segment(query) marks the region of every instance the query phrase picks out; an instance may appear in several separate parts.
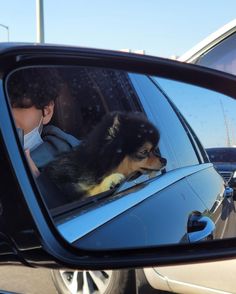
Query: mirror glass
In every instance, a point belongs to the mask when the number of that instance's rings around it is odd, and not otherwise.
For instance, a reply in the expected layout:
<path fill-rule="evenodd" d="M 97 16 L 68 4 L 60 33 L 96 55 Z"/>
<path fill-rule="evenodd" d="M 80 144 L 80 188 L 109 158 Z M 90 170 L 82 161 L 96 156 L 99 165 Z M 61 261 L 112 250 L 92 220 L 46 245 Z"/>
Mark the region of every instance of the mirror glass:
<path fill-rule="evenodd" d="M 135 248 L 209 241 L 236 236 L 234 192 L 236 185 L 236 118 L 236 103 L 232 98 L 207 89 L 171 80 L 112 69 L 77 66 L 38 66 L 18 69 L 7 76 L 5 86 L 21 145 L 41 194 L 58 230 L 66 240 L 78 248 L 100 250 Z"/>

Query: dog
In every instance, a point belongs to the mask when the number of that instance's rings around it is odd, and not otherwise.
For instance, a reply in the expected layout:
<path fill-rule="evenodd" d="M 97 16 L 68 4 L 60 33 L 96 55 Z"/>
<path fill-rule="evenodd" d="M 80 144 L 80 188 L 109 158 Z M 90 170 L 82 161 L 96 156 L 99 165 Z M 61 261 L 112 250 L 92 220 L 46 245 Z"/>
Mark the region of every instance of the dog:
<path fill-rule="evenodd" d="M 159 132 L 154 126 L 142 113 L 126 112 L 112 112 L 105 115 L 101 121 L 88 135 L 79 145 L 77 149 L 63 155 L 56 160 L 48 164 L 44 170 L 44 174 L 61 189 L 68 188 L 68 193 L 76 198 L 83 196 L 93 196 L 113 188 L 121 183 L 125 180 L 130 180 L 142 174 L 158 171 L 166 165 L 166 159 L 161 157 L 156 148 L 160 138 Z"/>

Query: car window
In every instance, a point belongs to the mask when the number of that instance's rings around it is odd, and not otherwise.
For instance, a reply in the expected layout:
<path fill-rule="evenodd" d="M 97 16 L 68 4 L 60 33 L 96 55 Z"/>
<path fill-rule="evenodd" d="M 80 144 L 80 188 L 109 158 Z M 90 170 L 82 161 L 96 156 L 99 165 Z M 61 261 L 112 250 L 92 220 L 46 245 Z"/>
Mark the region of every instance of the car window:
<path fill-rule="evenodd" d="M 23 134 L 23 147 L 32 171 L 36 178 L 40 189 L 49 208 L 55 208 L 78 200 L 89 204 L 91 197 L 102 194 L 115 190 L 121 186 L 126 188 L 139 183 L 155 176 L 160 176 L 167 163 L 168 159 L 164 158 L 159 146 L 161 134 L 156 124 L 152 122 L 143 107 L 140 98 L 129 73 L 117 70 L 88 67 L 47 67 L 42 66 L 35 68 L 30 67 L 17 70 L 7 77 L 7 90 L 14 120 L 19 134 Z"/>
<path fill-rule="evenodd" d="M 236 35 L 235 33 L 230 36 L 222 41 L 211 49 L 198 58 L 198 60 L 194 63 L 201 65 L 219 70 L 234 74 L 236 74 L 236 49 L 235 45 L 236 41 Z"/>
<path fill-rule="evenodd" d="M 65 131 L 81 139 L 96 126 L 101 119 L 106 113 L 114 111 L 141 112 L 142 108 L 139 102 L 136 92 L 133 87 L 126 72 L 112 70 L 91 68 L 70 68 L 64 68 L 59 72 L 63 74 L 64 85 L 60 95 L 56 101 L 56 109 L 53 121 L 61 127 Z"/>

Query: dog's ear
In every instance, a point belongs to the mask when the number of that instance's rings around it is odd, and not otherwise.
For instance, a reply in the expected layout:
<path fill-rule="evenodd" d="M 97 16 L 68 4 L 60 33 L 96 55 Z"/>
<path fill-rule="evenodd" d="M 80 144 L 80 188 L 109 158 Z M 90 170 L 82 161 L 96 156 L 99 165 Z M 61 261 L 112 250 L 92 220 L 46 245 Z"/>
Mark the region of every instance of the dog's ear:
<path fill-rule="evenodd" d="M 119 121 L 118 115 L 116 115 L 113 120 L 113 124 L 112 125 L 108 130 L 108 135 L 107 139 L 109 140 L 115 138 L 117 134 L 119 131 L 120 122 Z"/>

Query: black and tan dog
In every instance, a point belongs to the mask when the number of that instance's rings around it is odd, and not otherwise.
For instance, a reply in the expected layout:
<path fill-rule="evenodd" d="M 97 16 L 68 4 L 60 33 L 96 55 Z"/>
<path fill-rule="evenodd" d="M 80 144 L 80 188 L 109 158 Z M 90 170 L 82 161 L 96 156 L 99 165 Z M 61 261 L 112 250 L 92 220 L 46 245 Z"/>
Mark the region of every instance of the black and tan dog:
<path fill-rule="evenodd" d="M 131 113 L 113 112 L 104 116 L 102 120 L 80 144 L 78 148 L 74 151 L 63 155 L 58 159 L 47 166 L 43 173 L 50 179 L 61 189 L 68 186 L 72 187 L 72 193 L 78 194 L 78 198 L 83 195 L 90 196 L 103 192 L 112 188 L 124 180 L 130 179 L 136 175 L 160 170 L 166 164 L 166 160 L 156 153 L 156 149 L 160 136 L 158 131 L 147 119 L 142 113 Z"/>

